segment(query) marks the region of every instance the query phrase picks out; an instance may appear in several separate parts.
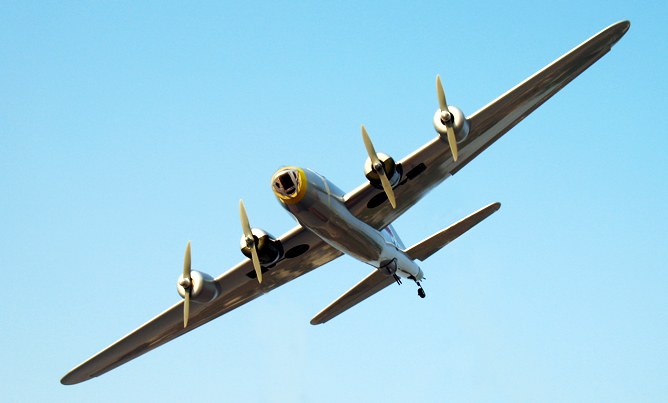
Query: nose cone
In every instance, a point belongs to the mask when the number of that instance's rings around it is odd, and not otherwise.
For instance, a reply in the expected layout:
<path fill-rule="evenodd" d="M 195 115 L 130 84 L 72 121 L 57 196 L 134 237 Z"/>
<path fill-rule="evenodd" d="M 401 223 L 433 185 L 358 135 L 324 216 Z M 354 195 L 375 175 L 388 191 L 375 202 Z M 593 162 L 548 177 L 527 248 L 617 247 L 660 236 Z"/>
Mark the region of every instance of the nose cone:
<path fill-rule="evenodd" d="M 272 176 L 272 189 L 274 193 L 283 203 L 290 204 L 296 203 L 300 201 L 306 192 L 307 182 L 305 174 L 302 169 L 293 167 L 286 167 L 279 170 Z"/>

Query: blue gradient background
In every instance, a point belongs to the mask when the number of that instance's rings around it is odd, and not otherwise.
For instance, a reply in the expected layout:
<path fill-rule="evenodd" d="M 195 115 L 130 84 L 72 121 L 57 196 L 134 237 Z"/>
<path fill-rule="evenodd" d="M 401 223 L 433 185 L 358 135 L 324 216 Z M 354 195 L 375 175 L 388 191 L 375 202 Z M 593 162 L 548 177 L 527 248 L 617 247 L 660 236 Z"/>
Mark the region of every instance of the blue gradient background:
<path fill-rule="evenodd" d="M 3 300 L 0 358 L 0 387 L 5 401 L 96 402 L 180 401 L 319 402 L 364 401 L 557 401 L 665 401 L 668 390 L 668 242 L 667 81 L 668 3 L 615 1 L 513 2 L 214 2 L 6 2 L 0 5 L 0 246 Z M 440 72 L 449 102 L 471 114 L 608 25 L 627 18 L 633 26 L 612 51 L 472 162 L 394 223 L 406 244 L 410 246 L 491 202 L 502 202 L 499 212 L 422 264 L 427 298 L 421 301 L 412 284 L 389 288 L 325 325 L 310 326 L 310 318 L 369 273 L 369 267 L 345 256 L 99 378 L 68 388 L 58 382 L 66 372 L 178 301 L 175 285 L 188 239 L 193 242 L 193 268 L 217 276 L 240 261 L 238 199 L 243 198 L 252 223 L 278 236 L 296 225 L 275 200 L 268 184 L 272 173 L 282 164 L 314 168 L 347 192 L 362 183 L 365 152 L 358 127 L 364 123 L 378 150 L 400 159 L 435 137 L 431 119 L 437 106 L 434 79 Z"/>

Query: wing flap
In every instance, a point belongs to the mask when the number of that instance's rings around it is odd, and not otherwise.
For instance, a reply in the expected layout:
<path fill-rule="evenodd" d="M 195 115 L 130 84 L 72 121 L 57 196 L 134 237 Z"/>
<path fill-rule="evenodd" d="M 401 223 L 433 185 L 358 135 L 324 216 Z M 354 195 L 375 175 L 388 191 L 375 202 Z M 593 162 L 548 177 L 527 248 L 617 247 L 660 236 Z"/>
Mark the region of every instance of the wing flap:
<path fill-rule="evenodd" d="M 393 277 L 384 275 L 378 270 L 374 270 L 373 272 L 332 303 L 315 316 L 310 322 L 313 325 L 321 324 L 328 321 L 361 302 L 376 293 L 390 285 L 395 281 Z"/>

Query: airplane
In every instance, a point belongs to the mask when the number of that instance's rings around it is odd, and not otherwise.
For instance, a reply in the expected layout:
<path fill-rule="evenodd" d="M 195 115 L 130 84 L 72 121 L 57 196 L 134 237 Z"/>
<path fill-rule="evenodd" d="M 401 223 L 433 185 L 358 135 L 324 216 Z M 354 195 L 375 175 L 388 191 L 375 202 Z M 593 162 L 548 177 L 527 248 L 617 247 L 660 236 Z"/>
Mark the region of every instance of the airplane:
<path fill-rule="evenodd" d="M 391 223 L 447 178 L 457 172 L 513 127 L 609 51 L 629 29 L 630 21 L 621 21 L 608 27 L 467 118 L 459 108 L 448 105 L 439 75 L 436 81 L 439 106 L 432 121 L 438 136 L 399 162 L 385 153 L 377 153 L 364 126 L 361 127 L 363 142 L 369 155 L 363 167 L 367 181 L 347 194 L 323 176 L 309 169 L 296 167 L 282 167 L 271 177 L 271 187 L 280 204 L 294 217 L 298 225 L 277 239 L 262 229 L 251 228 L 242 200 L 239 205 L 243 233 L 239 247 L 247 258 L 215 279 L 202 272 L 191 270 L 191 250 L 188 242 L 184 259 L 184 268 L 176 288 L 183 299 L 159 315 L 69 372 L 60 380 L 63 385 L 76 384 L 101 375 L 238 307 L 345 254 L 373 266 L 373 272 L 312 318 L 311 325 L 323 324 L 381 290 L 404 279 L 416 282 L 419 297 L 426 297 L 421 283 L 425 276 L 415 260 L 423 261 L 499 209 L 500 203 L 490 204 L 466 218 L 409 248 L 405 247 Z"/>

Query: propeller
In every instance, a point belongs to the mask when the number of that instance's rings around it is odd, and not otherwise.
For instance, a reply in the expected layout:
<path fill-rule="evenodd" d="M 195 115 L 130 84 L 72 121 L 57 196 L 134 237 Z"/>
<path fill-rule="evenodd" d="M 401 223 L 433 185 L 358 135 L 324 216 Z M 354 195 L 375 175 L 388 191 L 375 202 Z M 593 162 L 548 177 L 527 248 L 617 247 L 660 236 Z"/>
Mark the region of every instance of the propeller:
<path fill-rule="evenodd" d="M 247 247 L 251 250 L 252 257 L 252 261 L 259 283 L 262 283 L 262 274 L 261 267 L 259 259 L 257 252 L 257 247 L 249 222 L 244 205 L 241 199 L 239 205 L 241 223 Z"/>
<path fill-rule="evenodd" d="M 364 125 L 362 125 L 361 128 L 364 143 L 371 162 L 372 169 L 380 176 L 381 183 L 384 190 L 393 208 L 396 208 L 396 202 L 392 187 L 386 174 L 384 167 L 382 163 L 379 159 L 372 143 L 365 129 Z"/>
<path fill-rule="evenodd" d="M 454 161 L 457 161 L 458 156 L 458 152 L 457 143 L 453 126 L 453 116 L 449 109 L 447 104 L 445 95 L 441 81 L 440 76 L 441 75 L 437 75 L 436 82 L 437 91 L 440 108 L 440 117 L 441 121 L 445 126 L 447 130 L 447 134 L 448 142 L 450 146 L 452 153 Z"/>
<path fill-rule="evenodd" d="M 189 317 L 190 299 L 192 289 L 191 266 L 191 242 L 189 241 L 187 245 L 184 260 L 183 278 L 180 280 L 179 284 L 183 287 L 185 291 L 184 312 L 184 328 L 187 327 L 188 319 Z"/>

